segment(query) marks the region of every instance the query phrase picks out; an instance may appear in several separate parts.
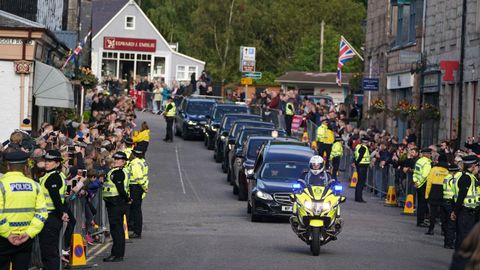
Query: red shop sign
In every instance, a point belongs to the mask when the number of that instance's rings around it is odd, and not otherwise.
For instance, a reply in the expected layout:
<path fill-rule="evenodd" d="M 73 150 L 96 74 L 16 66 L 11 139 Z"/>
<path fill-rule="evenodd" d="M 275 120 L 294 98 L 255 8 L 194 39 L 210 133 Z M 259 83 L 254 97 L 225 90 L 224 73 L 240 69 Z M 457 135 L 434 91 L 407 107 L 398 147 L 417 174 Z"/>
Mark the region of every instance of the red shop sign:
<path fill-rule="evenodd" d="M 148 52 L 156 52 L 156 40 L 152 39 L 137 39 L 131 38 L 109 37 L 104 37 L 104 49 L 109 50 L 137 51 Z"/>

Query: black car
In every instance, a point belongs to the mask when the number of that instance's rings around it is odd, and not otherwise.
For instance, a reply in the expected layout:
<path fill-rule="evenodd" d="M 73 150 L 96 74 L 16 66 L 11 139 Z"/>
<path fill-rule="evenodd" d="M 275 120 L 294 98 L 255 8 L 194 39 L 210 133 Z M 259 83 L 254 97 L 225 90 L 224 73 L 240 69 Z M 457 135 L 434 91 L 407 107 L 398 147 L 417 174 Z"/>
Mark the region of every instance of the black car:
<path fill-rule="evenodd" d="M 227 165 L 227 181 L 233 184 L 233 164 L 238 156 L 241 156 L 245 143 L 249 136 L 264 136 L 283 137 L 288 136 L 284 130 L 276 130 L 272 127 L 261 127 L 243 126 L 236 137 L 234 146 L 229 152 L 227 159 L 228 164 Z M 277 136 L 273 136 L 273 132 L 276 132 Z"/>
<path fill-rule="evenodd" d="M 207 122 L 206 116 L 209 112 L 211 108 L 217 101 L 213 99 L 200 98 L 196 97 L 188 97 L 183 99 L 180 105 L 177 109 L 177 113 L 174 126 L 175 130 L 175 135 L 179 136 L 181 135 L 186 141 L 194 136 L 203 136 L 203 127 Z"/>
<path fill-rule="evenodd" d="M 232 125 L 228 133 L 228 135 L 223 145 L 224 149 L 223 148 L 222 171 L 227 173 L 228 169 L 228 158 L 230 150 L 234 147 L 237 135 L 241 130 L 244 126 L 256 127 L 260 127 L 275 128 L 274 124 L 270 122 L 255 121 L 249 120 L 245 120 L 236 120 Z"/>
<path fill-rule="evenodd" d="M 251 219 L 253 222 L 258 221 L 263 217 L 287 217 L 291 215 L 293 205 L 289 196 L 295 192 L 298 179 L 303 173 L 309 170 L 309 160 L 314 155 L 314 151 L 309 147 L 301 143 L 289 143 L 281 142 L 277 145 L 273 140 L 271 142 L 263 146 L 256 160 L 252 174 L 247 174 L 248 184 L 248 195 L 247 212 L 251 214 Z"/>
<path fill-rule="evenodd" d="M 279 142 L 299 142 L 299 140 L 292 138 L 286 138 L 282 137 L 274 138 L 270 136 L 250 136 L 246 141 L 241 155 L 237 155 L 237 156 L 233 165 L 233 170 L 232 174 L 233 182 L 233 191 L 234 195 L 238 194 L 238 198 L 241 202 L 247 200 L 248 194 L 248 185 L 246 177 L 248 173 L 252 174 L 255 161 L 262 146 L 267 143 L 273 140 L 278 143 Z"/>
<path fill-rule="evenodd" d="M 220 122 L 222 119 L 224 114 L 229 113 L 242 113 L 249 114 L 249 108 L 245 105 L 239 105 L 231 103 L 229 104 L 225 103 L 221 104 L 222 103 L 215 103 L 211 109 L 209 115 L 207 115 L 208 120 L 204 128 L 204 143 L 206 147 L 210 150 L 214 149 L 214 139 L 216 134 L 220 127 Z"/>
<path fill-rule="evenodd" d="M 224 148 L 224 143 L 227 137 L 231 127 L 235 121 L 241 119 L 262 121 L 262 117 L 258 115 L 248 114 L 231 114 L 229 113 L 224 115 L 220 123 L 220 129 L 218 130 L 214 139 L 214 154 L 213 156 L 216 162 L 221 162 L 224 156 L 223 152 Z"/>

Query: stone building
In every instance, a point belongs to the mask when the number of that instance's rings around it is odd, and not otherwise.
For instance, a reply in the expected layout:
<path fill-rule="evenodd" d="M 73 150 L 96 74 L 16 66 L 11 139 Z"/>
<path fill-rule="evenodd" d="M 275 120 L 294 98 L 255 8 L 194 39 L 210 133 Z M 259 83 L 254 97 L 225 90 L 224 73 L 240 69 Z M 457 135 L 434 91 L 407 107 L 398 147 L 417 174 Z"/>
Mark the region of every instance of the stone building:
<path fill-rule="evenodd" d="M 424 56 L 426 60 L 423 75 L 423 102 L 432 102 L 440 108 L 441 117 L 432 135 L 432 140 L 425 136 L 425 142 L 447 139 L 455 140 L 459 137 L 463 143 L 467 137 L 477 137 L 480 133 L 480 94 L 477 89 L 480 76 L 480 0 L 466 0 L 465 26 L 462 30 L 463 0 L 452 1 L 440 0 L 438 1 L 427 1 L 425 17 L 426 24 Z M 426 124 L 425 133 L 429 135 L 428 129 L 432 127 Z M 463 59 L 463 75 L 461 71 L 462 61 Z M 438 133 L 438 138 L 434 137 Z"/>

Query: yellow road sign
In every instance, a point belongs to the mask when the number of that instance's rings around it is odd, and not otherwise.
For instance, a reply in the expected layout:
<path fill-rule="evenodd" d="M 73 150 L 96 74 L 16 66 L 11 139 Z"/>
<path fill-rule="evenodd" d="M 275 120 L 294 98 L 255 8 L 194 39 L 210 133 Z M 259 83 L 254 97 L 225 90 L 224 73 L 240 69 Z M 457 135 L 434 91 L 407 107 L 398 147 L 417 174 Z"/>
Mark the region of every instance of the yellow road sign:
<path fill-rule="evenodd" d="M 241 84 L 246 85 L 252 85 L 253 83 L 253 79 L 251 78 L 241 78 Z"/>

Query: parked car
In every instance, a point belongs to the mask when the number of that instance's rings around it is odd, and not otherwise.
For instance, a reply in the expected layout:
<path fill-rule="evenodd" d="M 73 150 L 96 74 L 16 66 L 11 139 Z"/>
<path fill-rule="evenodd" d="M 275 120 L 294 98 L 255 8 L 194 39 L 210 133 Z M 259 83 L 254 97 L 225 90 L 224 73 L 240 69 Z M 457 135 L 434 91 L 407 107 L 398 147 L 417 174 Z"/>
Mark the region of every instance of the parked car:
<path fill-rule="evenodd" d="M 249 114 L 249 108 L 245 105 L 239 105 L 232 103 L 215 103 L 211 109 L 209 115 L 207 115 L 207 123 L 204 128 L 204 143 L 208 150 L 214 150 L 214 139 L 216 134 L 220 127 L 220 122 L 224 114 L 229 113 L 242 113 Z"/>
<path fill-rule="evenodd" d="M 275 128 L 274 124 L 269 122 L 256 121 L 248 120 L 241 120 L 236 120 L 233 124 L 228 133 L 228 135 L 223 145 L 224 149 L 223 148 L 222 169 L 223 172 L 227 173 L 228 169 L 228 157 L 230 150 L 234 148 L 236 137 L 243 127 L 247 126 L 254 127 L 262 127 Z"/>
<path fill-rule="evenodd" d="M 299 140 L 294 138 L 290 138 L 282 137 L 274 138 L 270 136 L 250 136 L 246 141 L 242 153 L 238 155 L 233 163 L 233 171 L 232 175 L 233 179 L 233 191 L 234 195 L 238 195 L 238 199 L 241 201 L 246 201 L 248 196 L 248 185 L 246 177 L 246 173 L 252 173 L 255 161 L 262 146 L 267 143 L 273 140 L 276 142 L 299 142 Z"/>
<path fill-rule="evenodd" d="M 272 141 L 263 146 L 259 153 L 252 172 L 247 175 L 248 187 L 248 193 L 247 212 L 250 213 L 252 222 L 260 221 L 264 217 L 290 217 L 293 205 L 289 196 L 295 192 L 294 184 L 298 184 L 298 179 L 301 174 L 309 170 L 309 160 L 314 155 L 314 151 L 309 147 L 302 143 L 294 142 L 281 142 L 277 143 Z"/>
<path fill-rule="evenodd" d="M 249 114 L 233 114 L 227 113 L 222 118 L 219 130 L 218 130 L 214 139 L 214 154 L 213 156 L 216 162 L 221 162 L 224 156 L 223 152 L 224 148 L 224 143 L 227 137 L 233 122 L 240 119 L 251 120 L 261 121 L 262 120 L 261 116 L 257 115 Z"/>
<path fill-rule="evenodd" d="M 236 158 L 242 154 L 245 143 L 249 136 L 266 136 L 279 137 L 283 137 L 288 136 L 284 130 L 277 130 L 272 127 L 263 127 L 243 126 L 236 137 L 233 147 L 229 152 L 227 159 L 228 163 L 227 164 L 227 181 L 233 185 L 233 164 Z M 274 132 L 277 135 L 273 135 Z"/>
<path fill-rule="evenodd" d="M 212 106 L 216 103 L 215 99 L 202 98 L 194 97 L 188 97 L 183 99 L 180 105 L 177 109 L 177 113 L 174 126 L 175 130 L 175 135 L 182 136 L 185 141 L 192 138 L 195 136 L 203 136 L 203 127 L 207 122 L 206 116 L 209 112 Z"/>

